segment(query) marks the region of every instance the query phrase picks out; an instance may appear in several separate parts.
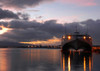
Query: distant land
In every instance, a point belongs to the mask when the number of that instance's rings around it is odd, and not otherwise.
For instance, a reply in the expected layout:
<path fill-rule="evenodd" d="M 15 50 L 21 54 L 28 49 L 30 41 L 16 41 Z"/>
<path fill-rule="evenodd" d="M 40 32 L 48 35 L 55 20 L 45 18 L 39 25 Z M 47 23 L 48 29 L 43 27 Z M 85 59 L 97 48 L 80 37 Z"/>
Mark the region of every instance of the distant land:
<path fill-rule="evenodd" d="M 61 45 L 55 45 L 57 46 L 52 45 L 44 46 L 40 45 L 36 45 L 24 44 L 15 42 L 5 41 L 0 41 L 0 48 L 54 48 L 61 49 Z M 100 48 L 100 45 L 93 45 L 93 47 Z"/>
<path fill-rule="evenodd" d="M 16 42 L 4 41 L 0 41 L 0 46 L 25 46 L 25 44 L 18 43 Z"/>

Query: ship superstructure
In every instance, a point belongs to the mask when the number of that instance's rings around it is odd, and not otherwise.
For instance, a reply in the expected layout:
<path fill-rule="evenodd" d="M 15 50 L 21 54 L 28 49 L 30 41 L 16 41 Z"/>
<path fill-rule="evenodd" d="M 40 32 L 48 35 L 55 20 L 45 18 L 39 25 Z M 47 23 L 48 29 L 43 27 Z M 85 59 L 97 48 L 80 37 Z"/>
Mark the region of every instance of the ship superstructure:
<path fill-rule="evenodd" d="M 73 33 L 75 34 L 66 35 L 62 36 L 62 44 L 61 42 L 62 46 L 63 51 L 64 50 L 73 49 L 78 50 L 78 49 L 91 50 L 92 46 L 92 37 L 90 35 L 86 34 L 81 34 L 78 32 Z"/>

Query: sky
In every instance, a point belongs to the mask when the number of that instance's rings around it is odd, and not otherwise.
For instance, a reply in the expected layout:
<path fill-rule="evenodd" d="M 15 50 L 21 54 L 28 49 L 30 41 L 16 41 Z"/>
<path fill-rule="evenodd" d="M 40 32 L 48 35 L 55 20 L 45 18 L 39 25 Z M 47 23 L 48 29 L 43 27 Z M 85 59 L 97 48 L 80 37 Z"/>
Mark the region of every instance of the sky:
<path fill-rule="evenodd" d="M 76 23 L 78 25 L 78 29 L 81 33 L 85 33 L 86 31 L 87 25 L 88 23 L 89 33 L 93 38 L 93 44 L 98 45 L 96 44 L 100 44 L 99 42 L 100 42 L 99 38 L 100 34 L 99 30 L 100 18 L 100 14 L 99 16 L 100 10 L 100 0 L 8 0 L 0 0 L 0 42 L 3 42 L 5 44 L 1 44 L 0 45 L 4 45 L 6 44 L 4 42 L 9 43 L 9 44 L 13 42 L 14 43 L 18 43 L 33 44 L 38 45 L 36 44 L 51 45 L 60 45 L 61 43 L 61 38 L 63 34 L 64 36 L 64 30 L 65 26 L 67 29 L 67 33 L 71 33 L 75 31 L 75 27 Z"/>

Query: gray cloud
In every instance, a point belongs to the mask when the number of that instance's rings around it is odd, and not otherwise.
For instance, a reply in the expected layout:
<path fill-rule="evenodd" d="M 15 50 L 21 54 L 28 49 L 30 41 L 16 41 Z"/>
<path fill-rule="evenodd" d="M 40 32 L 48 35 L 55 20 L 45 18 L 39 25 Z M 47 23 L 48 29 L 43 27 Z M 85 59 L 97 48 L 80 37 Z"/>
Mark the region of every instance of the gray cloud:
<path fill-rule="evenodd" d="M 8 10 L 4 10 L 0 8 L 0 19 L 18 19 L 25 20 L 29 20 L 30 15 L 26 13 L 20 13 L 22 12 L 15 13 L 12 11 Z"/>
<path fill-rule="evenodd" d="M 20 18 L 21 19 L 25 20 L 29 20 L 29 17 L 30 15 L 26 13 L 21 14 L 23 13 L 19 12 L 17 14 Z"/>
<path fill-rule="evenodd" d="M 39 4 L 45 2 L 52 1 L 54 0 L 8 0 L 10 1 L 6 0 L 0 0 L 1 3 L 0 4 L 1 7 L 4 7 L 9 8 L 7 7 L 11 8 L 15 8 L 20 9 L 28 7 L 28 6 L 31 7 L 39 5 Z"/>
<path fill-rule="evenodd" d="M 65 28 L 66 26 L 66 34 L 69 33 L 74 33 L 75 31 L 76 24 L 78 27 L 78 31 L 82 33 L 86 33 L 87 23 L 88 25 L 89 34 L 93 37 L 93 43 L 95 44 L 99 44 L 100 40 L 99 37 L 100 39 L 99 35 L 100 37 L 99 25 L 100 27 L 100 20 L 96 20 L 96 21 L 91 19 L 89 20 L 84 21 L 80 22 L 66 23 L 65 24 L 65 25 L 59 23 L 58 24 L 56 20 L 50 20 L 43 22 L 45 23 L 40 23 L 35 21 L 19 20 L 14 20 L 10 22 L 9 23 L 3 22 L 0 23 L 0 25 L 2 25 L 6 27 L 7 27 L 8 24 L 10 25 L 8 27 L 14 30 L 9 30 L 11 31 L 7 32 L 1 36 L 8 38 L 8 40 L 16 41 L 17 42 L 28 41 L 45 40 L 53 38 L 55 36 L 59 38 L 63 37 L 61 36 L 64 35 Z"/>
<path fill-rule="evenodd" d="M 0 9 L 0 19 L 10 18 L 13 19 L 11 18 L 18 19 L 19 18 L 17 14 L 13 13 L 12 11 Z"/>

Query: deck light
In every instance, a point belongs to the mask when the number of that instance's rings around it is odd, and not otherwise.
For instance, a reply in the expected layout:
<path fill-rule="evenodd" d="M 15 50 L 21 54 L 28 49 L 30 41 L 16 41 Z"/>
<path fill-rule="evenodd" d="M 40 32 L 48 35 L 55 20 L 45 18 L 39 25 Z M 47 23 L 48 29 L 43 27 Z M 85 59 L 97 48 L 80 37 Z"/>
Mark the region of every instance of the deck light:
<path fill-rule="evenodd" d="M 86 39 L 86 36 L 84 36 L 83 39 Z"/>
<path fill-rule="evenodd" d="M 68 40 L 72 39 L 71 38 L 71 36 L 68 36 Z"/>

